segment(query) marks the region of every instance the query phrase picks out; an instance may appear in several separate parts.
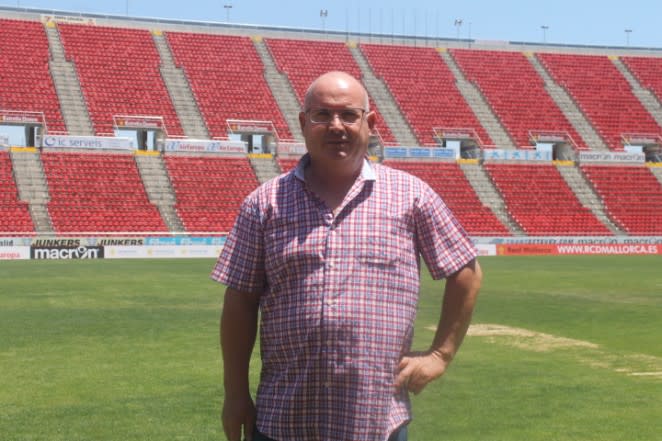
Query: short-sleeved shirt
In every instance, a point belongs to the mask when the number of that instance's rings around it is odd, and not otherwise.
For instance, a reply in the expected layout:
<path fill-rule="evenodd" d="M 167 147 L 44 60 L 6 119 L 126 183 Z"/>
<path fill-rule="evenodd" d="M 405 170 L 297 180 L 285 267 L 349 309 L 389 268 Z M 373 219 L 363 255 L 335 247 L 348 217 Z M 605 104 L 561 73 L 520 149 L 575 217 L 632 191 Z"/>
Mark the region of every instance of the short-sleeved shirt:
<path fill-rule="evenodd" d="M 286 441 L 384 441 L 392 431 L 412 418 L 408 395 L 404 388 L 396 392 L 394 384 L 399 359 L 410 350 L 419 292 L 420 255 L 424 260 L 433 278 L 440 279 L 457 272 L 476 257 L 476 251 L 469 238 L 438 195 L 423 181 L 404 172 L 365 161 L 360 175 L 335 213 L 305 185 L 303 171 L 310 160 L 306 154 L 295 169 L 262 185 L 246 198 L 212 274 L 212 278 L 239 291 L 260 293 L 260 345 L 262 368 L 256 401 L 258 430 L 271 438 Z"/>

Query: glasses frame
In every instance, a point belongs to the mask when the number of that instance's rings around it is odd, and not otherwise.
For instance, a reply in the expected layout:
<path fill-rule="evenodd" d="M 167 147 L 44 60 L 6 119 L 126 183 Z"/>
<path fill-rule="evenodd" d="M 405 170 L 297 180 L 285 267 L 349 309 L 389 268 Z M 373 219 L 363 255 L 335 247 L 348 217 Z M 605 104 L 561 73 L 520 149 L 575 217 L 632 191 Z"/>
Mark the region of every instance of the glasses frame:
<path fill-rule="evenodd" d="M 354 126 L 362 124 L 364 118 L 368 111 L 362 108 L 352 108 L 352 107 L 341 109 L 332 109 L 322 107 L 318 108 L 310 108 L 305 111 L 311 124 L 318 125 L 328 125 L 333 122 L 336 116 L 344 126 Z M 353 122 L 349 122 L 342 119 L 341 113 L 347 111 L 360 111 L 360 117 L 357 121 Z M 312 113 L 314 111 L 327 111 L 333 117 L 328 121 L 317 121 L 313 120 Z"/>

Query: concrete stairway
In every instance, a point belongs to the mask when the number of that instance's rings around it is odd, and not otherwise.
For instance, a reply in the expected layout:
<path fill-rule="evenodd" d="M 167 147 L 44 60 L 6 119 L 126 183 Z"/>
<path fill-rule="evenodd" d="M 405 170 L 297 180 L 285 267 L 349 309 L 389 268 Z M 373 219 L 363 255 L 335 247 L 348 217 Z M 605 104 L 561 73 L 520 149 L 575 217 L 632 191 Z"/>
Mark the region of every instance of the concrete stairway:
<path fill-rule="evenodd" d="M 185 231 L 184 227 L 175 209 L 176 197 L 169 177 L 164 164 L 162 156 L 158 155 L 144 155 L 136 154 L 135 159 L 150 202 L 155 203 L 170 232 L 181 232 Z"/>
<path fill-rule="evenodd" d="M 258 179 L 261 184 L 283 173 L 272 155 L 253 155 L 249 157 L 251 165 Z"/>
<path fill-rule="evenodd" d="M 507 227 L 511 234 L 516 235 L 525 235 L 523 230 L 512 218 L 508 213 L 504 201 L 494 185 L 485 171 L 479 164 L 473 164 L 461 163 L 460 166 L 477 195 L 480 201 L 486 206 L 490 208 L 500 222 Z"/>
<path fill-rule="evenodd" d="M 650 167 L 651 172 L 653 173 L 660 183 L 662 186 L 662 167 Z"/>
<path fill-rule="evenodd" d="M 49 25 L 45 27 L 51 54 L 51 58 L 49 62 L 49 67 L 59 101 L 62 114 L 65 124 L 70 135 L 89 136 L 95 135 L 86 104 L 81 91 L 77 73 L 72 62 L 66 61 L 63 48 L 57 28 Z"/>
<path fill-rule="evenodd" d="M 480 123 L 485 129 L 497 148 L 504 149 L 517 149 L 515 144 L 496 116 L 478 88 L 466 79 L 449 52 L 443 51 L 440 55 L 454 75 L 456 80 L 456 84 L 460 92 L 476 116 Z"/>
<path fill-rule="evenodd" d="M 298 116 L 301 110 L 301 106 L 295 93 L 287 77 L 278 70 L 266 45 L 262 39 L 255 37 L 252 40 L 259 56 L 265 68 L 264 75 L 266 81 L 275 99 L 295 141 L 300 142 L 304 142 L 299 123 Z"/>
<path fill-rule="evenodd" d="M 175 66 L 171 51 L 164 36 L 159 32 L 153 32 L 152 35 L 161 60 L 160 71 L 183 130 L 186 137 L 196 139 L 210 139 L 206 125 L 198 107 L 189 84 L 182 69 Z"/>
<path fill-rule="evenodd" d="M 582 205 L 589 209 L 600 221 L 616 235 L 624 235 L 626 233 L 615 225 L 607 215 L 603 204 L 591 185 L 577 166 L 558 165 L 556 166 L 564 180 L 570 187 Z"/>
<path fill-rule="evenodd" d="M 565 89 L 557 84 L 553 80 L 540 61 L 532 54 L 526 56 L 544 81 L 546 90 L 568 120 L 590 149 L 609 151 L 608 147 Z"/>
<path fill-rule="evenodd" d="M 359 48 L 354 46 L 349 49 L 361 70 L 363 83 L 372 99 L 376 104 L 384 121 L 388 126 L 396 140 L 400 145 L 407 146 L 415 146 L 419 144 L 414 133 L 404 117 L 400 109 L 396 103 L 390 92 L 383 82 L 375 76 L 368 62 Z"/>
<path fill-rule="evenodd" d="M 619 58 L 612 57 L 611 59 L 613 63 L 626 79 L 632 88 L 632 92 L 638 99 L 644 107 L 653 117 L 658 124 L 658 125 L 662 126 L 662 105 L 655 95 L 651 91 L 644 88 L 641 85 L 623 62 Z"/>
<path fill-rule="evenodd" d="M 39 154 L 36 150 L 34 151 L 11 151 L 10 155 L 14 172 L 14 176 L 18 190 L 19 199 L 29 203 L 29 210 L 37 233 L 53 233 L 54 231 L 48 211 L 47 204 L 50 199 L 48 190 L 48 186 Z"/>

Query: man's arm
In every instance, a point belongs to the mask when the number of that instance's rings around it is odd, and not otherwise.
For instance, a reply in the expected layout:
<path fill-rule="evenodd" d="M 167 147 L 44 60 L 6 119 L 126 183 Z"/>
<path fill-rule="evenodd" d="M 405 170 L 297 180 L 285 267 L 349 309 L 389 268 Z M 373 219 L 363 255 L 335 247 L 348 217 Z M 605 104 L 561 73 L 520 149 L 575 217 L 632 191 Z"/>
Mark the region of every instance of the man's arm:
<path fill-rule="evenodd" d="M 432 345 L 428 351 L 421 353 L 413 353 L 403 357 L 399 365 L 399 372 L 396 378 L 396 389 L 406 385 L 408 390 L 417 394 L 431 381 L 443 375 L 447 367 L 454 357 L 461 344 L 469 326 L 475 303 L 482 280 L 482 273 L 478 260 L 473 260 L 459 271 L 446 278 L 446 282 L 441 315 Z"/>
<path fill-rule="evenodd" d="M 259 299 L 257 294 L 242 292 L 228 287 L 226 290 L 220 325 L 220 337 L 224 368 L 224 383 L 225 397 L 222 414 L 222 422 L 225 433 L 229 441 L 241 441 L 243 427 L 244 439 L 251 440 L 255 421 L 256 410 L 249 389 L 249 364 L 256 338 L 258 318 Z"/>

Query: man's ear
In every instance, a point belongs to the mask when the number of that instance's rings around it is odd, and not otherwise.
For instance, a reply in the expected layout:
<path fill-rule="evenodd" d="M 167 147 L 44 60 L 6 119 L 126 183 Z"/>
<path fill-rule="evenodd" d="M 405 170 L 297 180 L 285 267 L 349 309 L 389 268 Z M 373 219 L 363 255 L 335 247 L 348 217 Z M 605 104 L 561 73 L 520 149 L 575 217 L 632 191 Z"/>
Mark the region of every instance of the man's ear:
<path fill-rule="evenodd" d="M 365 118 L 371 133 L 373 133 L 376 123 L 376 115 L 374 111 L 369 111 L 371 112 L 368 112 Z"/>

